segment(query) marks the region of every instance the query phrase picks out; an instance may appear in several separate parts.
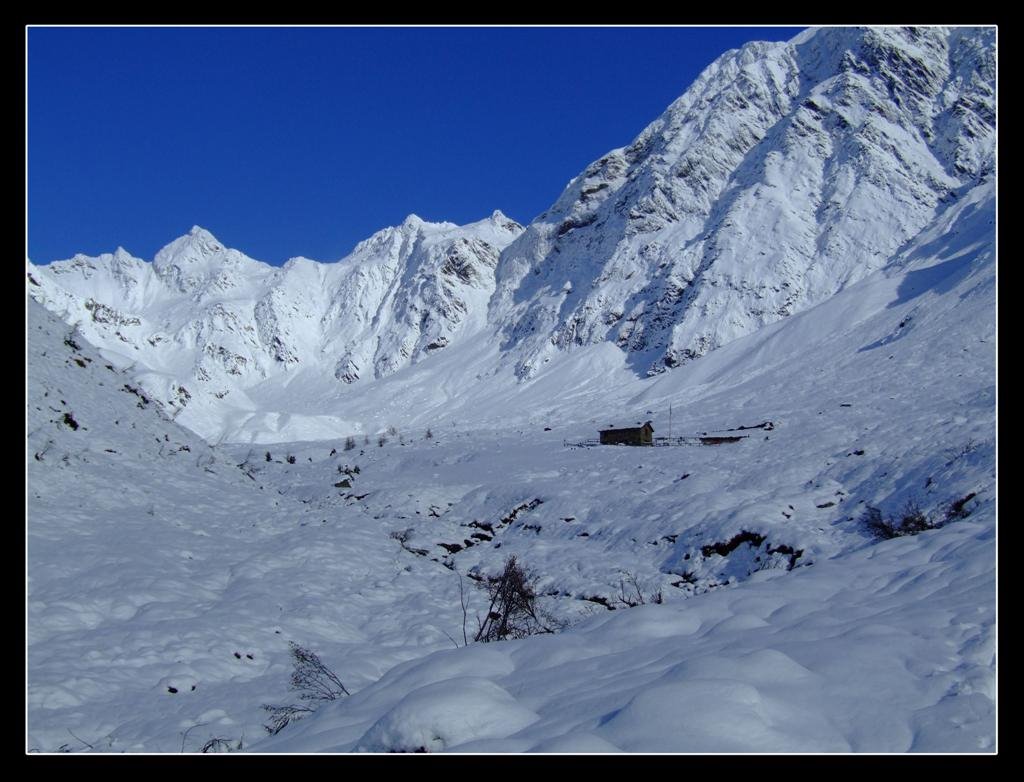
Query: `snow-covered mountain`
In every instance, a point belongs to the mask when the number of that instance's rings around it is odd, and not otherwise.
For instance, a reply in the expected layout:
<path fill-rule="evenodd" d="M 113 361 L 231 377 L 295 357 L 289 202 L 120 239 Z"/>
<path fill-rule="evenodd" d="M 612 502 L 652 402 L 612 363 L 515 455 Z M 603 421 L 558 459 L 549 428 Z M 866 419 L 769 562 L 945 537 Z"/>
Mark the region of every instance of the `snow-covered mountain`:
<path fill-rule="evenodd" d="M 628 146 L 609 152 L 572 180 L 554 204 L 525 229 L 499 213 L 472 225 L 428 224 L 413 216 L 361 243 L 349 257 L 331 265 L 296 258 L 277 270 L 227 248 L 198 227 L 160 251 L 149 265 L 124 252 L 28 267 L 31 294 L 102 348 L 128 357 L 137 381 L 207 439 L 299 439 L 378 429 L 384 422 L 351 413 L 376 382 L 462 345 L 458 364 L 473 366 L 460 392 L 472 394 L 478 378 L 499 374 L 527 382 L 552 361 L 561 366 L 581 345 L 614 345 L 631 373 L 642 376 L 681 366 L 743 335 L 815 305 L 889 263 L 896 254 L 980 182 L 994 176 L 995 130 L 994 28 L 846 28 L 809 30 L 787 43 L 752 43 L 721 56 L 690 88 Z M 411 410 L 392 395 L 383 400 L 393 425 L 407 420 Z"/>
<path fill-rule="evenodd" d="M 159 251 L 151 264 L 130 256 L 124 249 L 92 259 L 81 255 L 42 267 L 28 265 L 29 290 L 32 296 L 77 328 L 82 337 L 105 349 L 120 365 L 130 365 L 142 385 L 202 435 L 217 435 L 190 406 L 252 411 L 259 407 L 247 393 L 267 381 L 277 389 L 289 385 L 299 370 L 310 370 L 326 388 L 381 378 L 441 350 L 480 329 L 494 285 L 494 272 L 500 250 L 521 233 L 522 227 L 496 210 L 489 218 L 461 227 L 449 223 L 431 224 L 411 214 L 400 226 L 384 229 L 361 243 L 342 262 L 326 264 L 295 257 L 278 269 L 223 246 L 211 233 L 197 226 Z"/>
<path fill-rule="evenodd" d="M 503 253 L 492 311 L 506 345 L 514 351 L 519 376 L 530 375 L 558 349 L 609 340 L 627 352 L 637 373 L 654 373 L 692 361 L 725 343 L 819 302 L 882 266 L 946 206 L 995 169 L 994 29 L 846 29 L 811 30 L 786 43 L 752 43 L 723 55 L 677 100 L 628 146 L 609 152 L 571 181 L 554 205 Z"/>

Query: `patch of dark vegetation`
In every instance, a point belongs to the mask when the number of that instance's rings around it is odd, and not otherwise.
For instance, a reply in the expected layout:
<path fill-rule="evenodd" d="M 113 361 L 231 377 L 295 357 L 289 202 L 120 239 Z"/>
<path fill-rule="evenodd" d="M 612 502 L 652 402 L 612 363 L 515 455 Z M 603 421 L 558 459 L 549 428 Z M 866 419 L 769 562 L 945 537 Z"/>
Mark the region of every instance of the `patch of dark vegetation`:
<path fill-rule="evenodd" d="M 586 595 L 578 597 L 581 600 L 594 603 L 604 606 L 607 610 L 612 611 L 616 610 L 615 606 L 611 604 L 608 598 L 598 595 L 584 596 Z"/>
<path fill-rule="evenodd" d="M 678 581 L 670 583 L 674 587 L 681 588 L 685 585 L 693 585 L 697 583 L 697 576 L 689 571 L 685 571 L 680 574 L 680 578 Z"/>
<path fill-rule="evenodd" d="M 503 517 L 497 522 L 497 526 L 505 526 L 513 522 L 521 512 L 527 511 L 531 511 L 543 503 L 543 500 L 536 498 L 528 502 L 523 503 L 513 509 L 510 513 Z"/>
<path fill-rule="evenodd" d="M 972 492 L 962 497 L 949 503 L 945 511 L 944 518 L 944 523 L 947 523 L 965 518 L 970 515 L 971 511 L 966 509 L 966 504 L 977 496 L 976 492 Z"/>
<path fill-rule="evenodd" d="M 863 528 L 873 537 L 879 540 L 886 540 L 899 537 L 915 535 L 928 530 L 940 528 L 948 524 L 967 518 L 972 513 L 967 505 L 978 496 L 975 491 L 940 506 L 937 516 L 930 517 L 924 513 L 915 500 L 908 500 L 898 513 L 886 517 L 879 508 L 870 506 L 866 508 L 859 521 Z"/>
<path fill-rule="evenodd" d="M 725 543 L 721 542 L 702 546 L 701 551 L 702 555 L 706 558 L 716 554 L 724 557 L 746 542 L 750 544 L 755 548 L 760 546 L 766 536 L 756 533 L 743 530 Z"/>
<path fill-rule="evenodd" d="M 824 503 L 815 505 L 818 509 L 823 509 L 835 506 L 836 503 L 832 501 L 829 501 Z"/>
<path fill-rule="evenodd" d="M 399 531 L 395 531 L 390 534 L 391 538 L 397 540 L 403 549 L 418 556 L 426 556 L 430 553 L 425 549 L 416 548 L 409 545 L 409 541 L 414 533 L 412 528 Z"/>
<path fill-rule="evenodd" d="M 917 534 L 933 527 L 918 505 L 912 500 L 908 500 L 902 509 L 895 516 L 885 517 L 879 508 L 868 506 L 859 521 L 869 533 L 877 539 L 882 540 Z"/>
<path fill-rule="evenodd" d="M 71 413 L 67 411 L 63 416 L 61 420 L 63 424 L 67 426 L 73 430 L 79 430 L 80 425 L 75 419 Z"/>

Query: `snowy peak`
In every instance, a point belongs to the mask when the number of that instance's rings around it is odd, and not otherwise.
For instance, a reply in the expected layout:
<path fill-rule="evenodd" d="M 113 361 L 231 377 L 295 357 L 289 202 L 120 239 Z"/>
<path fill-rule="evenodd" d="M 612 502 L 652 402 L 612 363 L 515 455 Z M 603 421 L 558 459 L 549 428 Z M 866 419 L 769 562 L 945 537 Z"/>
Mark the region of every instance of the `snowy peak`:
<path fill-rule="evenodd" d="M 158 251 L 153 260 L 153 269 L 171 287 L 183 293 L 192 293 L 211 285 L 220 289 L 232 287 L 239 281 L 233 278 L 232 270 L 248 267 L 267 267 L 235 250 L 227 248 L 210 232 L 198 226 L 194 226 L 188 233 L 176 239 Z"/>
<path fill-rule="evenodd" d="M 193 226 L 188 233 L 170 242 L 156 253 L 153 262 L 155 268 L 159 271 L 174 265 L 183 266 L 194 265 L 205 259 L 219 256 L 227 250 L 210 232 L 198 226 Z"/>

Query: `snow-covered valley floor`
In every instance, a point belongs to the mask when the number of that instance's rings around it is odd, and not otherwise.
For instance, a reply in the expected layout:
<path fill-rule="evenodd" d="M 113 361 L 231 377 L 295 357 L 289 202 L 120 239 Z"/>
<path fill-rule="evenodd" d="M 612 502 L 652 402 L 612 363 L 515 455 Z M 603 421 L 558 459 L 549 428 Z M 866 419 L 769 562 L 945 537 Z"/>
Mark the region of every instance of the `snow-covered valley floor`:
<path fill-rule="evenodd" d="M 902 266 L 875 274 L 818 306 L 727 345 L 681 371 L 573 394 L 575 378 L 555 368 L 536 379 L 521 410 L 513 397 L 465 393 L 453 416 L 437 415 L 428 435 L 421 417 L 395 421 L 397 432 L 358 440 L 210 446 L 169 419 L 130 378 L 32 301 L 28 319 L 28 747 L 29 751 L 196 752 L 213 739 L 251 751 L 670 752 L 991 752 L 996 749 L 995 382 L 994 258 L 983 208 L 938 255 L 921 245 Z M 475 579 L 496 574 L 512 553 L 536 575 L 541 604 L 566 629 L 517 641 L 463 646 L 462 585 L 470 637 L 487 602 Z M 318 653 L 352 693 L 269 737 L 263 705 L 292 702 L 290 640 Z M 669 404 L 676 436 L 733 429 L 746 439 L 722 445 L 645 448 L 571 446 L 609 423 L 652 419 L 657 435 L 667 434 Z M 862 523 L 869 506 L 897 517 L 912 501 L 939 529 L 879 542 Z"/>

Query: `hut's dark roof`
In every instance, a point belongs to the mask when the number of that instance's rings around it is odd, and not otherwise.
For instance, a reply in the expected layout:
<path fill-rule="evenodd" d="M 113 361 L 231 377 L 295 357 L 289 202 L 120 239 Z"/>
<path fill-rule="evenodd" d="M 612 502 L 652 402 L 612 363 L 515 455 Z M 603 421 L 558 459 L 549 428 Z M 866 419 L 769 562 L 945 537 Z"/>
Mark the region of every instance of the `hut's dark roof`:
<path fill-rule="evenodd" d="M 605 428 L 599 429 L 599 432 L 620 431 L 639 431 L 648 425 L 653 432 L 653 427 L 650 421 L 648 421 L 642 424 L 635 424 L 628 426 L 609 426 Z"/>

